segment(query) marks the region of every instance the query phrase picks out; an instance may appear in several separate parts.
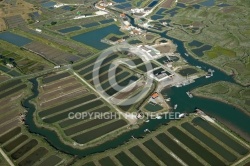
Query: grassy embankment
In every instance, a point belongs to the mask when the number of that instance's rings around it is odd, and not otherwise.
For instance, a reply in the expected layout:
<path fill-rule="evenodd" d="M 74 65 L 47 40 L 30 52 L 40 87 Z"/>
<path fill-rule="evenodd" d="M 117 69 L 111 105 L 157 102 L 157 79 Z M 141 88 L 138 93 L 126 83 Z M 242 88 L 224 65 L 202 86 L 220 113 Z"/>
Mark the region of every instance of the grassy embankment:
<path fill-rule="evenodd" d="M 249 111 L 250 109 L 250 88 L 248 87 L 242 87 L 238 85 L 233 84 L 226 82 L 218 82 L 216 83 L 211 84 L 195 89 L 194 92 L 193 90 L 194 94 L 204 96 L 211 98 L 217 99 L 234 105 L 240 108 L 246 112 L 250 113 Z"/>

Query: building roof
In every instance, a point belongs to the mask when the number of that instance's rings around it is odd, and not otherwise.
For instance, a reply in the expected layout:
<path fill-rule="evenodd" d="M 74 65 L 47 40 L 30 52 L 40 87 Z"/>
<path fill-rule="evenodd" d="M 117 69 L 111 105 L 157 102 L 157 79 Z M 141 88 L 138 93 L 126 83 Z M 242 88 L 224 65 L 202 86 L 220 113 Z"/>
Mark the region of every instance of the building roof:
<path fill-rule="evenodd" d="M 153 93 L 151 97 L 154 99 L 160 96 L 159 95 L 156 91 L 155 93 Z"/>
<path fill-rule="evenodd" d="M 120 17 L 126 17 L 125 13 L 121 13 L 123 14 L 120 14 Z"/>

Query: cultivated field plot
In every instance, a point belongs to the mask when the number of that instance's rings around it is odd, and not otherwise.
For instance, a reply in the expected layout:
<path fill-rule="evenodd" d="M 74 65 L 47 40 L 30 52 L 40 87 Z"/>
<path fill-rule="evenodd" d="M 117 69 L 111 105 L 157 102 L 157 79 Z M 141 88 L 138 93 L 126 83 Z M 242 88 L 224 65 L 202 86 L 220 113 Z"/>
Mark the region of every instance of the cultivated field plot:
<path fill-rule="evenodd" d="M 123 54 L 127 58 L 128 52 L 121 53 L 123 52 L 116 52 L 104 58 L 106 59 L 101 62 L 100 58 L 97 60 L 98 57 L 94 57 L 87 61 L 76 65 L 72 68 L 77 71 L 82 78 L 86 80 L 97 90 L 105 96 L 109 97 L 112 96 L 109 100 L 118 104 L 126 105 L 128 106 L 119 106 L 119 109 L 126 112 L 131 111 L 136 107 L 140 100 L 139 96 L 137 96 L 138 101 L 134 101 L 135 104 L 131 105 L 132 104 L 127 104 L 128 102 L 127 100 L 137 95 L 141 92 L 140 96 L 145 97 L 151 93 L 153 87 L 148 87 L 148 85 L 145 85 L 145 81 L 142 75 L 146 73 L 136 68 L 132 70 L 128 68 L 128 65 L 122 64 L 117 63 L 118 58 L 123 58 Z M 129 66 L 143 68 L 145 71 L 145 65 L 144 67 L 143 62 L 139 57 L 134 57 L 130 60 L 133 61 L 136 66 L 131 65 Z M 99 75 L 93 78 L 93 74 L 95 71 L 99 71 Z M 99 69 L 95 68 L 94 70 L 95 63 L 101 67 Z M 155 64 L 151 66 L 159 67 Z M 114 74 L 108 74 L 112 72 Z"/>
<path fill-rule="evenodd" d="M 57 31 L 65 28 L 69 28 L 74 26 L 78 26 L 84 28 L 88 28 L 92 27 L 91 24 L 95 25 L 99 25 L 103 23 L 101 22 L 105 23 L 106 20 L 110 20 L 102 16 L 98 16 L 94 17 L 91 17 L 77 20 L 73 20 L 61 21 L 59 20 L 57 24 L 49 27 L 46 27 L 52 30 L 57 30 Z M 87 9 L 83 9 L 83 11 L 85 10 Z"/>
<path fill-rule="evenodd" d="M 112 96 L 116 99 L 123 100 L 130 99 L 128 98 L 134 95 L 138 92 L 138 93 L 141 92 L 145 87 L 146 89 L 145 84 L 143 81 L 138 81 L 135 86 L 132 87 L 128 89 L 125 90 L 127 91 L 121 91 L 117 93 L 115 94 L 117 95 Z"/>
<path fill-rule="evenodd" d="M 106 56 L 103 61 L 97 57 L 93 57 L 93 58 L 85 62 L 78 64 L 73 67 L 81 77 L 89 83 L 97 90 L 105 96 L 109 97 L 112 96 L 109 100 L 115 103 L 115 99 L 119 99 L 119 103 L 126 104 L 129 98 L 133 97 L 143 91 L 141 95 L 142 97 L 147 96 L 148 91 L 152 88 L 145 86 L 145 82 L 139 77 L 142 76 L 135 73 L 135 72 L 127 68 L 127 65 L 119 65 L 116 63 L 118 58 L 123 58 L 122 54 L 127 55 L 126 53 L 116 52 L 110 55 Z M 127 104 L 129 106 L 122 106 L 118 108 L 124 111 L 132 111 L 136 105 Z M 138 58 L 133 58 L 132 61 L 134 61 L 135 65 L 142 65 L 142 60 Z M 93 76 L 94 71 L 99 71 L 99 75 Z M 95 65 L 100 66 L 100 69 L 94 68 Z M 109 75 L 109 71 L 114 74 Z M 129 86 L 133 84 L 133 88 Z M 139 101 L 133 101 L 136 103 Z M 96 81 L 99 80 L 99 82 Z"/>
<path fill-rule="evenodd" d="M 32 134 L 29 133 L 24 126 L 25 112 L 24 108 L 21 105 L 21 101 L 27 94 L 26 90 L 27 86 L 20 80 L 13 80 L 15 81 L 10 81 L 0 86 L 0 106 L 1 104 L 0 113 L 0 146 L 4 151 L 17 165 L 22 166 L 32 166 L 36 163 L 47 160 L 51 156 L 55 154 L 52 150 L 49 155 L 49 149 L 44 148 L 44 144 L 37 139 L 33 138 Z M 59 163 L 63 159 L 56 156 L 57 160 L 54 162 Z"/>
<path fill-rule="evenodd" d="M 4 49 L 5 45 L 1 45 L 0 48 L 0 62 L 4 63 L 2 64 L 6 64 L 8 63 L 13 65 L 15 67 L 11 68 L 10 68 L 5 65 L 1 65 L 1 70 L 5 72 L 7 74 L 13 76 L 19 76 L 21 75 L 19 72 L 26 74 L 28 74 L 41 71 L 49 68 L 49 65 L 48 65 L 41 61 L 30 59 L 28 58 L 33 58 L 28 56 L 38 56 L 36 55 L 31 53 L 20 49 L 13 46 L 13 48 L 8 47 L 8 50 Z"/>
<path fill-rule="evenodd" d="M 163 3 L 162 3 L 161 7 L 166 8 L 171 8 L 173 4 L 174 0 L 167 0 Z"/>
<path fill-rule="evenodd" d="M 55 37 L 49 35 L 44 33 L 38 33 L 34 30 L 26 28 L 27 27 L 22 27 L 22 31 L 23 31 L 30 34 L 38 36 L 41 38 L 45 39 L 46 40 L 52 41 L 58 44 L 63 46 L 74 50 L 75 51 L 77 51 L 79 56 L 85 58 L 93 54 L 92 52 L 91 52 L 81 45 L 76 44 L 78 43 L 71 42 L 60 37 L 59 36 L 55 38 Z"/>
<path fill-rule="evenodd" d="M 65 162 L 68 158 L 52 149 L 47 144 L 46 146 L 48 147 L 44 147 L 44 143 L 38 138 L 29 133 L 23 128 L 20 126 L 18 127 L 14 127 L 9 129 L 9 130 L 2 134 L 0 134 L 0 143 L 2 147 L 2 148 L 5 152 L 13 161 L 15 163 L 20 166 L 33 166 L 34 164 L 39 165 L 45 164 L 49 166 L 53 166 L 57 164 Z"/>
<path fill-rule="evenodd" d="M 77 97 L 82 95 L 89 92 L 88 91 L 88 90 L 82 86 L 82 84 L 77 81 L 73 76 L 71 76 L 67 73 L 63 73 L 61 74 L 49 77 L 43 80 L 44 85 L 42 85 L 40 94 L 38 98 L 39 105 L 44 109 L 68 100 L 72 99 L 72 97 Z"/>
<path fill-rule="evenodd" d="M 155 48 L 160 51 L 162 53 L 171 53 L 175 51 L 176 50 L 170 47 L 172 46 L 168 45 L 163 45 Z"/>
<path fill-rule="evenodd" d="M 125 87 L 130 83 L 137 81 L 138 79 L 131 70 L 125 69 L 124 67 L 120 66 L 117 67 L 116 65 L 112 64 L 112 60 L 113 61 L 120 56 L 119 55 L 115 53 L 112 54 L 107 57 L 101 63 L 101 60 L 100 60 L 96 62 L 96 58 L 94 58 L 89 61 L 82 64 L 80 64 L 74 67 L 74 69 L 78 71 L 79 74 L 99 91 L 104 94 L 106 93 L 108 96 L 112 96 L 117 93 L 117 92 L 122 90 L 122 88 L 117 88 L 118 86 Z M 93 73 L 95 73 L 95 71 L 99 71 L 99 75 L 98 75 L 93 78 Z M 112 71 L 116 74 L 109 78 L 109 71 L 112 72 Z M 98 69 L 94 68 L 95 64 L 97 64 L 101 67 Z M 95 84 L 96 80 L 99 80 L 99 84 Z"/>
<path fill-rule="evenodd" d="M 137 58 L 129 60 L 131 61 L 135 64 L 132 66 L 138 66 L 142 64 L 143 62 L 144 61 L 140 58 Z M 125 63 L 128 63 L 130 61 L 127 62 L 126 60 Z"/>
<path fill-rule="evenodd" d="M 122 96 L 122 100 L 124 97 L 125 99 L 127 95 L 128 96 L 131 98 L 137 96 L 136 98 L 138 98 L 133 102 L 136 104 L 128 104 L 128 100 L 124 100 L 122 101 L 120 106 L 119 107 L 122 111 L 127 112 L 134 112 L 140 108 L 140 101 L 144 101 L 143 98 L 147 97 L 151 94 L 153 93 L 155 87 L 153 86 L 143 86 L 140 90 L 140 88 L 133 92 L 133 93 L 130 91 L 127 92 L 129 93 L 121 92 L 115 95 L 115 98 L 118 99 L 119 99 L 119 96 Z M 141 82 L 137 82 L 137 86 L 141 84 Z M 145 82 L 144 83 L 145 85 Z"/>
<path fill-rule="evenodd" d="M 57 2 L 71 4 L 69 3 L 78 4 L 82 4 L 83 2 L 82 0 L 57 0 Z M 98 0 L 84 0 L 84 2 L 85 3 L 89 3 L 92 2 L 90 3 L 95 2 Z"/>
<path fill-rule="evenodd" d="M 67 33 L 73 32 L 81 29 L 81 27 L 77 26 L 72 26 L 74 27 L 70 27 L 58 30 L 60 32 L 64 34 Z"/>
<path fill-rule="evenodd" d="M 17 27 L 21 25 L 24 25 L 25 23 L 24 19 L 20 16 L 22 15 L 15 15 L 17 16 L 5 17 L 4 20 L 5 20 L 8 27 L 9 28 L 13 28 Z"/>
<path fill-rule="evenodd" d="M 25 24 L 25 20 L 28 20 L 29 18 L 29 13 L 34 12 L 38 11 L 37 10 L 33 5 L 29 3 L 24 0 L 3 0 L 1 1 L 0 2 L 1 7 L 0 10 L 0 20 L 4 19 L 5 20 L 4 22 L 0 21 L 0 31 L 3 30 L 5 30 L 9 28 L 15 28 L 19 26 L 21 26 Z M 7 24 L 6 26 L 4 25 Z"/>
<path fill-rule="evenodd" d="M 152 62 L 152 64 L 150 61 L 149 63 L 138 66 L 138 69 L 143 73 L 148 72 L 147 67 L 148 65 L 150 67 L 151 66 L 153 70 L 154 69 L 160 66 L 158 66 L 158 65 Z M 151 64 L 150 66 L 149 64 L 150 62 Z"/>
<path fill-rule="evenodd" d="M 52 10 L 46 8 L 42 8 L 42 6 L 40 9 L 42 13 L 42 17 L 41 20 L 43 20 L 50 19 L 52 15 L 53 15 L 57 14 Z"/>
<path fill-rule="evenodd" d="M 85 6 L 83 8 L 87 9 L 91 9 L 94 10 L 91 8 L 87 8 L 91 5 L 97 1 L 95 0 L 84 0 L 84 2 L 80 0 L 71 0 L 73 1 L 67 0 L 59 0 L 55 1 L 47 0 L 26 0 L 28 1 L 34 5 L 36 6 L 40 6 L 43 9 L 45 9 L 54 13 L 62 13 L 66 11 L 73 11 L 77 9 L 77 8 L 81 8 L 81 6 Z M 62 7 L 56 8 L 53 6 L 57 4 L 58 3 L 70 4 L 72 5 L 67 5 Z M 45 12 L 44 15 L 48 16 L 47 14 L 49 13 Z M 88 7 L 85 7 L 86 6 Z"/>
<path fill-rule="evenodd" d="M 79 60 L 80 59 L 79 57 L 69 53 L 59 50 L 55 48 L 39 42 L 32 42 L 32 43 L 25 45 L 24 48 L 30 50 L 28 51 L 34 52 L 39 55 L 54 63 L 59 65 L 60 64 L 68 64 L 70 62 L 75 62 Z"/>
<path fill-rule="evenodd" d="M 40 92 L 37 101 L 39 104 L 38 112 L 38 116 L 51 128 L 51 124 L 55 127 L 56 131 L 60 132 L 60 135 L 63 131 L 63 138 L 70 139 L 77 143 L 82 144 L 86 143 L 91 142 L 96 139 L 96 141 L 101 137 L 106 137 L 107 140 L 109 138 L 105 136 L 110 133 L 127 126 L 127 121 L 120 119 L 120 120 L 114 117 L 108 118 L 104 118 L 105 114 L 112 113 L 113 111 L 108 104 L 103 101 L 100 97 L 90 91 L 89 89 L 73 76 L 68 73 L 58 73 L 46 77 L 41 80 Z M 83 114 L 85 115 L 79 118 L 70 116 L 70 114 Z M 92 117 L 94 114 L 100 116 L 99 118 L 94 118 Z"/>
<path fill-rule="evenodd" d="M 115 21 L 112 19 L 105 19 L 101 17 L 99 17 L 95 19 L 91 18 L 91 19 L 86 18 L 90 21 L 85 20 L 82 24 L 82 21 L 80 21 L 76 24 L 71 25 L 71 23 L 67 23 L 62 25 L 58 25 L 57 27 L 53 27 L 54 31 L 55 29 L 63 34 L 65 34 L 81 30 L 83 28 L 91 28 L 93 27 L 102 25 L 107 24 L 113 23 Z M 63 29 L 60 28 L 64 27 L 63 28 Z M 65 27 L 66 25 L 66 29 Z M 79 26 L 76 26 L 77 25 Z"/>
<path fill-rule="evenodd" d="M 157 131 L 151 132 L 143 138 L 132 141 L 113 150 L 109 150 L 108 152 L 95 155 L 84 159 L 80 162 L 75 164 L 76 165 L 84 163 L 87 165 L 97 165 L 101 164 L 102 166 L 119 165 L 127 166 L 128 165 L 134 166 L 139 165 L 151 166 L 162 165 L 171 165 L 175 166 L 182 165 L 194 165 L 198 166 L 207 165 L 230 165 L 238 161 L 242 158 L 249 154 L 249 146 L 247 143 L 238 141 L 232 135 L 225 132 L 220 128 L 213 124 L 208 122 L 193 114 L 190 115 L 190 116 L 178 121 L 173 121 L 164 126 L 160 127 Z"/>
<path fill-rule="evenodd" d="M 26 92 L 27 85 L 25 84 L 20 80 L 15 80 L 13 81 L 9 81 L 5 83 L 0 85 L 0 106 L 1 104 L 0 113 L 0 135 L 11 129 L 21 125 L 22 123 L 22 118 L 21 120 L 20 113 L 24 111 L 23 110 L 19 103 L 21 99 L 25 96 Z"/>
<path fill-rule="evenodd" d="M 0 73 L 0 83 L 1 83 L 9 79 L 10 77 L 6 75 L 4 75 L 1 71 Z"/>
<path fill-rule="evenodd" d="M 71 7 L 68 6 L 68 10 L 65 9 L 65 6 L 60 8 L 48 7 L 43 7 L 44 11 L 47 11 L 45 12 L 46 14 L 44 15 L 49 16 L 49 13 L 52 12 L 55 14 L 64 14 L 66 12 L 71 9 Z M 74 10 L 76 8 L 72 8 Z M 47 12 L 48 10 L 48 14 Z"/>

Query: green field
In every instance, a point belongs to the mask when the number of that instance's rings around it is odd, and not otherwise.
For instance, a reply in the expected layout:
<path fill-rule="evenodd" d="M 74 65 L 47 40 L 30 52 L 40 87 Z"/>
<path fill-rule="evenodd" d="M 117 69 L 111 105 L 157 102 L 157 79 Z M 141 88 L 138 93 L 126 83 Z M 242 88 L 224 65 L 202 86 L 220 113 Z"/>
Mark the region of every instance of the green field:
<path fill-rule="evenodd" d="M 213 47 L 211 50 L 204 52 L 204 56 L 200 56 L 194 53 L 192 55 L 207 63 L 211 64 L 230 74 L 232 73 L 232 69 L 236 74 L 236 80 L 243 84 L 249 84 L 250 66 L 248 55 L 250 54 L 249 43 L 249 29 L 244 27 L 249 25 L 249 14 L 243 16 L 242 13 L 249 13 L 249 2 L 245 0 L 233 1 L 225 1 L 219 0 L 215 2 L 215 6 L 202 7 L 197 10 L 196 8 L 192 7 L 179 8 L 178 12 L 171 17 L 165 18 L 171 20 L 170 25 L 172 27 L 174 27 L 173 30 L 168 31 L 168 35 L 181 40 L 185 42 L 185 45 L 191 54 L 192 47 L 191 47 L 190 43 L 194 41 L 198 41 L 204 44 L 210 45 Z M 219 7 L 219 3 L 228 4 L 228 6 Z M 193 2 L 182 2 L 187 3 L 196 4 Z"/>
<path fill-rule="evenodd" d="M 19 35 L 33 42 L 19 46 L 12 45 L 16 42 L 12 35 L 0 39 L 0 148 L 16 166 L 159 166 L 201 166 L 206 165 L 217 166 L 228 165 L 250 166 L 250 144 L 243 137 L 250 135 L 237 127 L 238 121 L 226 121 L 232 116 L 215 116 L 210 118 L 202 112 L 184 109 L 199 107 L 206 113 L 220 113 L 216 106 L 205 108 L 203 103 L 194 103 L 207 97 L 219 105 L 224 102 L 229 111 L 240 108 L 245 114 L 250 114 L 250 0 L 110 0 L 113 4 L 106 7 L 107 13 L 101 13 L 97 6 L 100 2 L 105 5 L 106 1 L 90 0 L 0 0 L 0 12 L 3 16 L 0 20 L 0 30 L 7 29 L 0 34 L 11 33 Z M 166 112 L 173 113 L 180 110 L 186 117 L 173 120 L 153 118 L 153 114 Z M 163 69 L 174 75 L 160 82 L 155 79 L 151 85 L 146 81 L 148 76 L 159 76 Z M 211 78 L 204 78 L 210 65 L 229 75 L 222 79 L 216 74 Z M 141 45 L 149 45 L 155 47 L 161 54 L 153 50 L 147 50 L 148 56 L 136 49 L 142 49 Z M 21 13 L 13 9 L 19 6 L 32 5 L 28 12 Z M 131 8 L 152 10 L 147 16 L 142 13 L 132 13 Z M 4 157 L 0 153 L 0 166 L 9 166 Z M 217 80 L 230 80 L 231 76 L 237 82 L 233 83 Z M 151 95 L 155 92 L 159 93 L 159 97 L 153 100 Z M 189 99 L 185 92 L 191 92 L 195 97 Z M 238 120 L 244 128 L 244 120 L 247 115 Z M 151 64 L 153 69 L 149 73 L 146 64 Z M 196 79 L 193 83 L 185 85 L 189 79 Z M 61 3 L 65 3 L 60 8 L 53 5 Z M 129 105 L 129 98 L 137 96 Z M 132 116 L 127 117 L 125 113 L 136 113 Z M 178 105 L 175 111 L 171 109 L 174 104 Z M 183 86 L 178 88 L 173 86 L 178 83 Z M 128 58 L 135 65 L 128 65 Z M 133 27 L 129 27 L 125 21 L 130 22 Z M 142 120 L 137 115 L 146 115 Z M 115 46 L 103 52 L 101 52 L 110 46 Z M 99 75 L 92 75 L 97 70 Z M 98 58 L 104 54 L 103 60 Z M 152 112 L 152 117 L 146 116 Z M 141 93 L 142 98 L 136 95 Z M 197 61 L 209 64 L 205 65 Z"/>

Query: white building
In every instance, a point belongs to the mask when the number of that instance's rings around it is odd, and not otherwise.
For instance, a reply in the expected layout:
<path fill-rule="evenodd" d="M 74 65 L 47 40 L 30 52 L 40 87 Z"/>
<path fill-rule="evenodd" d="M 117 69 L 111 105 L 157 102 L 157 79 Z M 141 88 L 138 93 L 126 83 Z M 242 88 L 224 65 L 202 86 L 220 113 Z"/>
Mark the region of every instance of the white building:
<path fill-rule="evenodd" d="M 35 29 L 35 31 L 41 33 L 43 31 L 40 29 Z"/>
<path fill-rule="evenodd" d="M 140 8 L 134 8 L 136 9 L 131 9 L 131 12 L 134 13 L 144 13 L 144 9 L 143 8 L 139 9 Z"/>
<path fill-rule="evenodd" d="M 126 21 L 122 22 L 126 25 L 124 26 L 130 26 L 130 22 L 128 21 Z"/>

